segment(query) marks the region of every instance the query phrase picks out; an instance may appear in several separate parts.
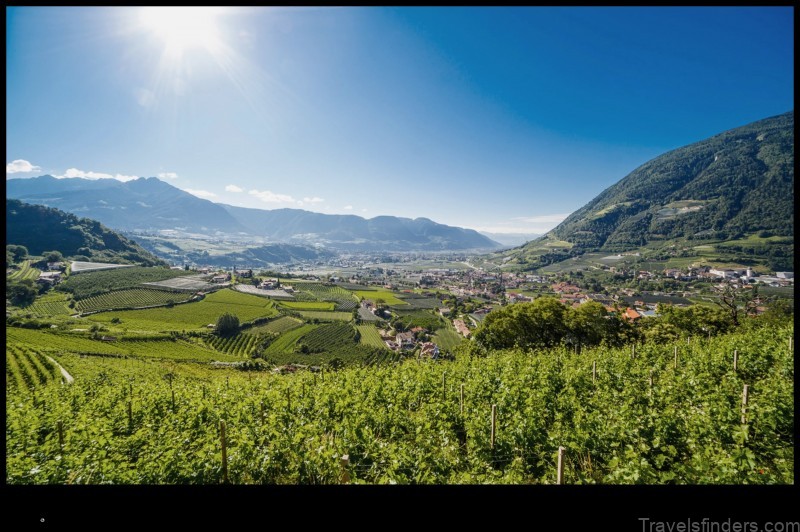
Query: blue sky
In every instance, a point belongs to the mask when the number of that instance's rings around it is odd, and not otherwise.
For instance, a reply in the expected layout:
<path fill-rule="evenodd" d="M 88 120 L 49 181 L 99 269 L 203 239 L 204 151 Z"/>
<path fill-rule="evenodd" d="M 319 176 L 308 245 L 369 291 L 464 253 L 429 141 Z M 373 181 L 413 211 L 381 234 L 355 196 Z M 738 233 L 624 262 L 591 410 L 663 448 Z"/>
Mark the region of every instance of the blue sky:
<path fill-rule="evenodd" d="M 58 176 L 125 179 L 155 175 L 182 189 L 217 202 L 268 209 L 290 207 L 328 213 L 427 217 L 441 223 L 497 232 L 543 232 L 645 162 L 662 153 L 747 123 L 794 109 L 793 7 L 417 8 L 278 8 L 260 7 L 166 12 L 130 7 L 7 7 L 7 178 L 31 177 L 47 173 Z"/>

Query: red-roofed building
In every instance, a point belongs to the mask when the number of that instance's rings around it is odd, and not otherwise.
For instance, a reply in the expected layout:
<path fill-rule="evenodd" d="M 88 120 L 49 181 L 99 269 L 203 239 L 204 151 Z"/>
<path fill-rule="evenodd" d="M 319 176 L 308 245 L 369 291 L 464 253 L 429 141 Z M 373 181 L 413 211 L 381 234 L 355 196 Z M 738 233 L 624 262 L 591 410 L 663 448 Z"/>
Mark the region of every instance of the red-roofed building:
<path fill-rule="evenodd" d="M 635 309 L 629 307 L 627 308 L 626 308 L 622 315 L 622 317 L 626 319 L 631 319 L 629 320 L 634 321 L 641 318 L 642 317 L 640 313 L 635 310 Z"/>

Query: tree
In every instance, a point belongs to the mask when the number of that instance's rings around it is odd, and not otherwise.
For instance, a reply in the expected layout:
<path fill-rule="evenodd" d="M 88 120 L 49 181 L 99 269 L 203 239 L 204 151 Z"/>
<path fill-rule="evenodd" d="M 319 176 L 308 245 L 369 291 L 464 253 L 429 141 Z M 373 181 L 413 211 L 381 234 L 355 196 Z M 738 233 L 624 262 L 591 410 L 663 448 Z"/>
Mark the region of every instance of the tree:
<path fill-rule="evenodd" d="M 10 252 L 13 256 L 13 260 L 15 263 L 23 260 L 28 257 L 28 250 L 25 246 L 19 245 L 7 245 L 7 252 Z"/>
<path fill-rule="evenodd" d="M 61 252 L 53 250 L 55 251 L 51 251 L 43 252 L 42 256 L 44 261 L 49 263 L 52 262 L 59 262 L 63 261 L 63 256 Z"/>
<path fill-rule="evenodd" d="M 726 284 L 713 288 L 718 297 L 718 301 L 716 302 L 729 317 L 734 327 L 739 327 L 741 316 L 752 316 L 756 314 L 756 308 L 761 302 L 758 296 L 758 289 L 755 285 L 750 288 L 741 288 L 729 283 L 724 283 Z"/>
<path fill-rule="evenodd" d="M 235 334 L 239 331 L 240 325 L 239 318 L 231 313 L 226 312 L 219 317 L 216 323 L 215 331 L 218 336 L 230 336 Z"/>
<path fill-rule="evenodd" d="M 24 306 L 33 303 L 38 292 L 34 282 L 29 279 L 24 279 L 20 281 L 9 283 L 6 288 L 7 296 L 11 303 L 18 306 Z"/>

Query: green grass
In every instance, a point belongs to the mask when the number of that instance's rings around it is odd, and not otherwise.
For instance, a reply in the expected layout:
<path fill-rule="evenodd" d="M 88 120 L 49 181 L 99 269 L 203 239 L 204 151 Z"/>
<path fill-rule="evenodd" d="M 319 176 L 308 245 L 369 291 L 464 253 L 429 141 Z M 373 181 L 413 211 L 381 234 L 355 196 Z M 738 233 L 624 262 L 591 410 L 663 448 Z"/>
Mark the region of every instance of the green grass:
<path fill-rule="evenodd" d="M 361 344 L 374 347 L 385 348 L 386 345 L 379 335 L 377 328 L 373 325 L 357 325 L 356 328 L 360 334 L 360 342 Z"/>
<path fill-rule="evenodd" d="M 333 311 L 335 307 L 335 303 L 331 302 L 318 301 L 310 302 L 290 302 L 280 302 L 278 306 L 294 310 L 301 310 L 324 311 Z"/>
<path fill-rule="evenodd" d="M 409 304 L 400 299 L 392 292 L 384 290 L 371 290 L 367 291 L 363 290 L 353 291 L 358 297 L 375 301 L 381 299 L 389 306 L 399 306 L 406 305 Z"/>
<path fill-rule="evenodd" d="M 273 316 L 277 314 L 274 303 L 267 299 L 225 289 L 207 295 L 202 301 L 188 303 L 169 308 L 160 308 L 139 310 L 104 312 L 90 316 L 86 319 L 100 323 L 110 323 L 112 319 L 118 318 L 123 326 L 131 330 L 158 331 L 200 329 L 209 324 L 213 324 L 224 313 L 228 312 L 237 316 L 242 324 L 257 318 Z"/>

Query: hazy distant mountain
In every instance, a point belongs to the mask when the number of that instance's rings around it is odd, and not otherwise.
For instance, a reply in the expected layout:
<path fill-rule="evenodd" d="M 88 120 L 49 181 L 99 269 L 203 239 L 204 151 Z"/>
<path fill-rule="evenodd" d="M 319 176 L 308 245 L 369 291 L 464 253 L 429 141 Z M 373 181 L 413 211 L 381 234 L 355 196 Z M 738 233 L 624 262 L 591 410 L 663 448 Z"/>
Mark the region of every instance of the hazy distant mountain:
<path fill-rule="evenodd" d="M 794 115 L 792 111 L 724 132 L 705 140 L 666 153 L 644 164 L 576 211 L 541 239 L 527 244 L 521 251 L 541 247 L 545 241 L 566 241 L 572 245 L 571 254 L 594 250 L 621 251 L 675 239 L 708 239 L 731 240 L 755 233 L 787 237 L 793 235 L 794 203 Z"/>
<path fill-rule="evenodd" d="M 172 229 L 204 234 L 247 234 L 266 238 L 272 241 L 299 244 L 320 244 L 334 249 L 356 251 L 378 251 L 495 249 L 501 245 L 473 230 L 438 224 L 426 218 L 409 219 L 390 216 L 380 216 L 370 219 L 352 215 L 328 215 L 297 209 L 264 210 L 236 207 L 214 203 L 194 196 L 154 177 L 122 182 L 111 179 L 90 180 L 77 178 L 57 179 L 50 175 L 35 178 L 6 180 L 7 196 L 28 202 L 56 207 L 66 211 L 96 219 L 113 228 L 128 231 L 153 231 Z"/>
<path fill-rule="evenodd" d="M 513 247 L 522 245 L 543 235 L 536 233 L 495 233 L 483 231 L 480 231 L 481 234 L 505 246 Z"/>
<path fill-rule="evenodd" d="M 355 215 L 328 215 L 296 209 L 263 210 L 222 205 L 234 218 L 247 228 L 248 233 L 263 235 L 273 241 L 307 243 L 321 243 L 338 249 L 354 251 L 457 250 L 482 248 L 487 249 L 497 248 L 499 244 L 473 230 L 438 224 L 426 218 L 412 219 L 382 215 L 368 220 Z"/>
<path fill-rule="evenodd" d="M 92 219 L 78 217 L 60 210 L 39 205 L 32 205 L 17 200 L 7 199 L 6 220 L 6 244 L 24 245 L 31 255 L 38 255 L 48 251 L 59 251 L 67 258 L 79 256 L 84 260 L 118 263 L 133 263 L 145 265 L 161 265 L 165 263 L 132 241 Z"/>

